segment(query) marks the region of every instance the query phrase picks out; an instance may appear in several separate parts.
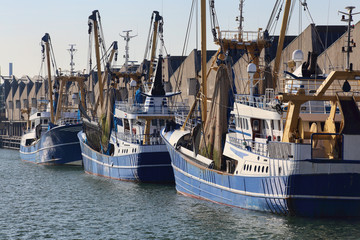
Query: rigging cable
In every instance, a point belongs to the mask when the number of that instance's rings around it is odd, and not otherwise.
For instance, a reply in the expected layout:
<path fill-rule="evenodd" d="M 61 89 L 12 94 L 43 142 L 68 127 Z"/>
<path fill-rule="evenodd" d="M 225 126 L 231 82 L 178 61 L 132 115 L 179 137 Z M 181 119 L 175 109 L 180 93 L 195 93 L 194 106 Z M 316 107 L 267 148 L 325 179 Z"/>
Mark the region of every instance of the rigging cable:
<path fill-rule="evenodd" d="M 186 32 L 183 46 L 182 53 L 182 58 L 187 50 L 190 34 L 191 26 L 194 10 L 195 2 L 196 4 L 197 0 L 193 0 L 192 3 L 189 17 Z M 180 88 L 182 81 L 184 67 L 182 63 L 181 65 L 177 75 L 175 78 L 176 85 L 175 86 L 175 91 L 181 90 L 180 89 Z M 195 58 L 197 55 L 197 51 L 195 54 Z M 180 96 L 182 99 L 181 93 Z M 176 99 L 176 96 L 175 97 Z"/>
<path fill-rule="evenodd" d="M 321 39 L 320 35 L 316 28 L 315 29 L 317 39 L 318 37 L 319 42 L 324 50 L 324 53 L 326 57 L 324 58 L 328 60 L 331 67 L 334 68 L 334 67 L 329 56 L 328 56 L 325 46 L 326 48 L 327 46 L 327 33 L 326 35 L 326 46 L 324 44 Z M 305 8 L 307 12 L 309 16 L 307 16 L 311 19 L 311 23 L 314 24 L 315 24 L 312 17 L 309 9 L 306 3 L 304 6 L 304 10 Z M 330 10 L 330 0 L 329 1 L 329 12 Z M 328 26 L 327 28 L 327 32 L 328 34 Z"/>

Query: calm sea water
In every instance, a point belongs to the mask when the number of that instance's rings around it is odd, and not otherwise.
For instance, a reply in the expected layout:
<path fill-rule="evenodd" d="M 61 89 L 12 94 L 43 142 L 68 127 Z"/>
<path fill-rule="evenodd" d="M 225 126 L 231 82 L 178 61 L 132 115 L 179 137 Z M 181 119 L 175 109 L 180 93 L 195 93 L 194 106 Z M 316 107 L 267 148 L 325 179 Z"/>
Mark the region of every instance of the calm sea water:
<path fill-rule="evenodd" d="M 21 161 L 17 151 L 0 149 L 0 239 L 360 239 L 360 221 L 350 220 L 326 219 L 321 220 L 304 218 L 284 217 L 219 205 L 209 202 L 190 198 L 177 194 L 173 185 L 140 184 L 136 183 L 111 180 L 85 174 L 81 167 L 53 167 L 39 166 Z"/>

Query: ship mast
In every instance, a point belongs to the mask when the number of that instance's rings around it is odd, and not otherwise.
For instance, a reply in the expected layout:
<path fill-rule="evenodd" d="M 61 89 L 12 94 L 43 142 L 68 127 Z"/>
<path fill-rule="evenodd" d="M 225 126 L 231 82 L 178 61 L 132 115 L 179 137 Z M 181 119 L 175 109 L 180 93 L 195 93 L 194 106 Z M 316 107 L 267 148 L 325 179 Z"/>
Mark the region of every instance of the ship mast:
<path fill-rule="evenodd" d="M 124 54 L 125 62 L 125 69 L 126 73 L 128 71 L 129 55 L 129 43 L 130 39 L 136 37 L 137 35 L 130 36 L 130 32 L 132 32 L 132 30 L 125 30 L 127 31 L 122 31 L 126 33 L 125 35 L 118 34 L 122 37 L 123 37 L 126 43 L 125 48 L 125 56 Z"/>
<path fill-rule="evenodd" d="M 73 47 L 77 45 L 75 44 L 69 44 L 70 48 L 69 50 L 68 48 L 69 54 L 70 52 L 71 60 L 70 65 L 71 69 L 70 76 L 74 76 L 75 71 L 74 68 L 75 64 L 73 60 L 74 55 L 77 50 L 78 49 L 76 49 Z"/>
<path fill-rule="evenodd" d="M 42 39 L 42 40 L 45 44 L 46 58 L 47 62 L 48 78 L 49 97 L 50 109 L 50 118 L 52 123 L 54 123 L 54 119 L 53 102 L 53 98 L 52 94 L 53 94 L 52 88 L 51 73 L 50 54 L 50 37 L 48 33 L 46 33 Z"/>
<path fill-rule="evenodd" d="M 287 26 L 289 13 L 291 4 L 291 0 L 286 0 L 285 7 L 282 24 L 281 27 L 278 43 L 276 55 L 274 66 L 273 75 L 273 86 L 274 90 L 275 90 L 277 86 L 278 74 L 280 63 L 285 37 L 286 30 Z"/>
<path fill-rule="evenodd" d="M 239 22 L 239 27 L 238 31 L 239 30 L 238 34 L 239 38 L 238 36 L 238 41 L 241 41 L 242 39 L 243 23 L 244 18 L 243 17 L 243 10 L 244 0 L 240 0 L 239 7 L 240 15 L 238 20 Z"/>
<path fill-rule="evenodd" d="M 99 27 L 98 18 L 100 18 L 99 14 L 97 10 L 94 10 L 92 14 L 92 15 L 89 16 L 89 20 L 92 20 L 94 33 L 95 46 L 95 50 L 97 66 L 97 73 L 99 85 L 100 104 L 102 108 L 104 103 L 103 96 L 103 84 L 101 80 L 101 67 L 100 58 L 101 60 L 100 53 L 99 33 L 99 31 L 98 33 Z"/>
<path fill-rule="evenodd" d="M 352 16 L 360 13 L 360 12 L 356 13 L 352 13 L 352 10 L 356 7 L 352 6 L 349 6 L 345 8 L 348 10 L 348 13 L 347 13 L 340 11 L 338 12 L 344 14 L 342 17 L 341 21 L 348 22 L 348 31 L 347 42 L 347 46 L 346 51 L 343 47 L 343 52 L 345 52 L 347 53 L 346 66 L 346 70 L 352 70 L 352 67 L 350 61 L 350 54 L 352 51 L 352 47 L 354 47 L 356 46 L 354 42 L 350 40 L 351 36 L 351 23 L 353 20 Z M 345 18 L 345 15 L 348 16 L 348 19 Z"/>
<path fill-rule="evenodd" d="M 207 75 L 206 66 L 207 61 L 206 56 L 206 2 L 205 0 L 201 0 L 201 61 L 202 67 L 201 76 L 202 82 L 201 80 L 202 96 L 202 121 L 203 125 L 206 121 L 207 109 L 207 78 L 206 73 Z"/>

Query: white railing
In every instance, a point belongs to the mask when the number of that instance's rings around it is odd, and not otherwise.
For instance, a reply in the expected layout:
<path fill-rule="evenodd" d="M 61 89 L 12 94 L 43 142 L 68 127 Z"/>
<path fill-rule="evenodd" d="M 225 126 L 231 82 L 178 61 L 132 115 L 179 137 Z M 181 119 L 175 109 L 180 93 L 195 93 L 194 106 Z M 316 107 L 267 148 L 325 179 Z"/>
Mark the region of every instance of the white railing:
<path fill-rule="evenodd" d="M 78 124 L 82 123 L 82 121 L 76 118 L 63 118 L 59 119 L 56 123 L 58 125 L 76 124 Z"/>
<path fill-rule="evenodd" d="M 267 144 L 265 143 L 256 142 L 250 139 L 241 139 L 234 137 L 229 137 L 229 139 L 230 143 L 238 147 L 239 148 L 252 152 L 256 154 L 268 157 L 268 151 Z"/>
<path fill-rule="evenodd" d="M 188 111 L 179 112 L 179 111 L 175 113 L 175 122 L 181 126 L 183 126 L 185 122 L 188 115 Z M 186 121 L 185 128 L 186 130 L 190 130 L 194 128 L 197 124 L 201 123 L 201 119 L 198 117 L 190 117 L 187 122 Z M 198 114 L 193 114 L 196 115 Z"/>
<path fill-rule="evenodd" d="M 254 107 L 266 110 L 272 111 L 276 111 L 276 107 L 275 107 L 278 103 L 275 99 L 271 99 L 271 100 L 265 98 L 265 96 L 257 96 L 243 95 L 238 94 L 236 95 L 235 96 L 235 102 L 238 103 Z"/>
<path fill-rule="evenodd" d="M 258 31 L 242 31 L 241 34 L 241 40 L 245 42 L 248 41 L 256 41 L 264 38 L 264 32 Z M 239 41 L 239 31 L 223 30 L 221 31 L 220 32 L 220 36 L 218 36 L 222 39 L 226 39 L 235 41 Z"/>
<path fill-rule="evenodd" d="M 146 109 L 145 104 L 134 103 L 130 103 L 125 101 L 116 101 L 115 104 L 116 109 L 129 113 L 134 114 L 143 114 L 147 113 Z M 182 103 L 175 103 L 177 104 L 172 104 L 168 106 L 149 107 L 150 110 L 151 108 L 151 114 L 173 114 L 176 112 L 182 112 L 187 110 L 188 112 L 188 107 L 183 105 Z"/>
<path fill-rule="evenodd" d="M 133 135 L 129 133 L 119 133 L 119 132 L 115 134 L 115 140 L 117 139 L 125 141 L 131 143 L 143 145 L 163 145 L 165 144 L 159 134 L 148 134 L 146 138 L 146 134 L 139 134 Z M 148 140 L 144 142 L 144 139 Z"/>

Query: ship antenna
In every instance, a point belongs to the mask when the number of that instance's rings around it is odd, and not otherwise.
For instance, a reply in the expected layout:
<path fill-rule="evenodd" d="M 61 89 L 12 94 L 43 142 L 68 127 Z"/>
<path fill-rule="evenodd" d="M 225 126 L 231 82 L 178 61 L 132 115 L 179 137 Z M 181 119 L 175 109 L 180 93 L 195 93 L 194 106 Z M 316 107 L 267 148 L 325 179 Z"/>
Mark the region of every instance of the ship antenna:
<path fill-rule="evenodd" d="M 66 50 L 68 50 L 69 51 L 71 59 L 70 65 L 71 69 L 70 75 L 73 76 L 74 76 L 75 71 L 74 70 L 75 63 L 74 63 L 73 59 L 74 55 L 77 50 L 78 49 L 73 48 L 77 45 L 75 44 L 69 44 L 70 48 Z"/>
<path fill-rule="evenodd" d="M 132 30 L 125 30 L 127 31 L 122 31 L 126 33 L 125 35 L 118 34 L 122 37 L 123 37 L 126 43 L 125 48 L 125 56 L 124 54 L 125 62 L 125 69 L 126 73 L 128 71 L 129 55 L 129 43 L 130 39 L 136 37 L 137 35 L 138 34 L 131 36 L 130 37 L 130 32 L 132 32 Z"/>
<path fill-rule="evenodd" d="M 353 40 L 350 40 L 351 36 L 351 28 L 353 28 L 354 27 L 350 24 L 353 20 L 352 16 L 360 13 L 360 12 L 354 13 L 352 13 L 352 10 L 356 7 L 352 6 L 348 6 L 348 7 L 344 8 L 348 10 L 348 13 L 347 13 L 340 11 L 338 12 L 343 14 L 342 17 L 341 21 L 347 22 L 348 24 L 348 33 L 346 50 L 344 46 L 342 49 L 342 51 L 347 53 L 346 68 L 346 70 L 351 71 L 352 71 L 352 63 L 350 63 L 350 52 L 352 52 L 352 48 L 357 46 Z M 345 15 L 349 17 L 346 19 Z"/>

